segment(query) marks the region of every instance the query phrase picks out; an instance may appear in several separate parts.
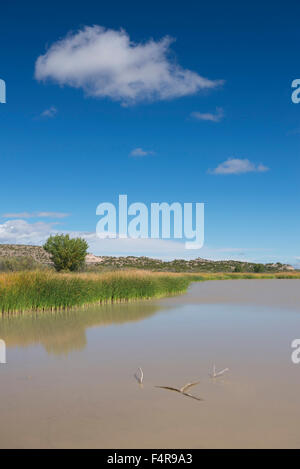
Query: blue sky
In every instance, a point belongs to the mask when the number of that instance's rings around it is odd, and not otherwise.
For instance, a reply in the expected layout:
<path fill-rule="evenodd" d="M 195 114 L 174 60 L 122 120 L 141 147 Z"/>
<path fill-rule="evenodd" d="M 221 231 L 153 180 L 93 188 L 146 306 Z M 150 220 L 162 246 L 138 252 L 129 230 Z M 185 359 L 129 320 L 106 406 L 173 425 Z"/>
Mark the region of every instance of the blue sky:
<path fill-rule="evenodd" d="M 213 2 L 152 2 L 146 5 L 141 2 L 71 2 L 53 2 L 15 1 L 1 6 L 0 27 L 0 78 L 6 81 L 8 103 L 0 105 L 0 143 L 1 179 L 0 242 L 40 244 L 50 232 L 59 231 L 84 234 L 90 241 L 90 250 L 96 254 L 117 255 L 149 255 L 159 257 L 205 257 L 217 259 L 228 258 L 299 263 L 299 188 L 300 106 L 291 102 L 291 81 L 300 77 L 298 62 L 300 35 L 299 19 L 300 2 Z M 100 202 L 116 202 L 119 194 L 128 194 L 129 202 L 205 202 L 205 245 L 200 251 L 186 251 L 182 243 L 164 240 L 96 240 L 94 234 L 97 221 L 96 208 Z M 137 73 L 139 77 L 138 90 L 132 91 L 131 83 Z M 72 56 L 69 49 L 76 44 L 78 55 Z M 164 82 L 159 78 L 163 70 Z"/>

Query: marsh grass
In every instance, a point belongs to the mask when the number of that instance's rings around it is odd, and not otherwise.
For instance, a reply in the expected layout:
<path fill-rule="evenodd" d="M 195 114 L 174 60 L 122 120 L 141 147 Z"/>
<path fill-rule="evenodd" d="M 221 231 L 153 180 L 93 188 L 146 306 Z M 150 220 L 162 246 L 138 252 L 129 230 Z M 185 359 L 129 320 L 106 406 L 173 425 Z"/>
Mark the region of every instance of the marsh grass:
<path fill-rule="evenodd" d="M 137 270 L 124 271 L 99 274 L 91 273 L 72 274 L 68 273 L 56 273 L 49 271 L 19 272 L 0 274 L 0 312 L 5 313 L 18 313 L 28 311 L 54 311 L 65 310 L 90 304 L 96 304 L 127 301 L 154 298 L 182 293 L 186 291 L 190 283 L 194 281 L 237 279 L 291 279 L 300 278 L 300 273 L 257 274 L 237 273 L 191 274 L 159 273 Z"/>
<path fill-rule="evenodd" d="M 12 313 L 28 311 L 53 310 L 63 310 L 78 306 L 83 306 L 88 304 L 127 301 L 141 299 L 146 299 L 185 292 L 190 282 L 186 276 L 171 274 L 153 274 L 149 272 L 133 271 L 127 272 L 100 274 L 61 274 L 37 271 L 35 272 L 28 272 L 0 274 L 0 312 L 5 313 Z"/>

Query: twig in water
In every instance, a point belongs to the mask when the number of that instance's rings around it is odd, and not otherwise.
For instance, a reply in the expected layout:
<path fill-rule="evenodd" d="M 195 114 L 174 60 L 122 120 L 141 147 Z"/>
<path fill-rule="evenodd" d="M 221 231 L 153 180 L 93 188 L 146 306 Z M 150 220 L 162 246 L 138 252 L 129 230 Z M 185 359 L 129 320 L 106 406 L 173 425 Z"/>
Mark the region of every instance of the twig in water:
<path fill-rule="evenodd" d="M 196 381 L 198 382 L 194 382 L 188 383 L 180 388 L 176 388 L 167 386 L 156 386 L 154 387 L 159 388 L 177 392 L 182 394 L 186 396 L 194 399 L 199 401 L 203 401 L 203 399 L 192 395 L 192 394 L 186 392 L 186 390 L 193 386 L 197 385 L 201 381 Z"/>
<path fill-rule="evenodd" d="M 141 367 L 139 367 L 137 371 L 134 375 L 135 378 L 140 385 L 144 384 L 143 383 L 144 376 L 143 371 Z"/>
<path fill-rule="evenodd" d="M 214 363 L 213 368 L 213 372 L 209 374 L 212 378 L 216 378 L 221 376 L 225 373 L 229 371 L 229 368 L 226 368 L 218 372 L 216 371 L 216 367 Z"/>

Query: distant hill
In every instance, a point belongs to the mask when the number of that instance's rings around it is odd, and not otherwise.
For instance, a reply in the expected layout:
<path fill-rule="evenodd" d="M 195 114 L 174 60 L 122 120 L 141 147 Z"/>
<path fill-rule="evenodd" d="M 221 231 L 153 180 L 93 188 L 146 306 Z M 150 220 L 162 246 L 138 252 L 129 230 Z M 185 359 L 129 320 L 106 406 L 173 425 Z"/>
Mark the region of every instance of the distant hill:
<path fill-rule="evenodd" d="M 14 257 L 31 257 L 35 262 L 40 263 L 46 265 L 52 265 L 49 254 L 40 246 L 21 245 L 5 244 L 0 244 L 0 258 L 3 257 L 7 258 Z"/>
<path fill-rule="evenodd" d="M 87 269 L 100 271 L 105 270 L 128 269 L 128 268 L 143 269 L 157 271 L 182 272 L 231 272 L 236 271 L 253 272 L 257 264 L 248 262 L 237 261 L 233 260 L 219 261 L 208 260 L 200 258 L 189 260 L 178 259 L 171 261 L 166 261 L 145 257 L 137 257 L 131 256 L 123 257 L 101 256 L 96 256 L 92 254 L 88 254 L 86 258 Z M 40 246 L 0 244 L 0 264 L 5 260 L 14 258 L 20 260 L 31 259 L 35 266 L 51 266 L 52 264 L 49 254 Z M 289 271 L 296 270 L 288 264 L 274 263 L 264 264 L 264 271 L 268 272 Z"/>
<path fill-rule="evenodd" d="M 209 260 L 198 258 L 191 260 L 178 259 L 171 261 L 166 261 L 145 257 L 136 257 L 132 256 L 124 257 L 116 257 L 104 256 L 102 257 L 98 257 L 99 261 L 95 259 L 90 263 L 88 259 L 88 264 L 91 268 L 91 264 L 95 265 L 104 270 L 115 269 L 120 269 L 133 268 L 157 271 L 180 272 L 191 272 L 195 273 L 200 272 L 231 272 L 236 271 L 253 272 L 256 265 L 256 263 L 244 262 L 232 260 L 220 261 Z M 291 271 L 295 270 L 292 266 L 285 264 L 277 263 L 269 264 L 264 264 L 264 271 L 268 272 Z"/>

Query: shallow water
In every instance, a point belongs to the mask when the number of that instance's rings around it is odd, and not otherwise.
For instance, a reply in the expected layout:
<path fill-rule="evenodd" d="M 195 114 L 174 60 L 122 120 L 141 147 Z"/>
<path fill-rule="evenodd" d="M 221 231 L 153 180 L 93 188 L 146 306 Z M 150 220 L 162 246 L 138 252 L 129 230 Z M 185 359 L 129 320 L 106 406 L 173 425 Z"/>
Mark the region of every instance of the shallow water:
<path fill-rule="evenodd" d="M 148 448 L 300 448 L 299 422 L 300 418 L 300 365 L 294 365 L 291 360 L 291 341 L 300 336 L 300 280 L 236 280 L 232 281 L 217 281 L 193 284 L 187 295 L 160 300 L 105 306 L 67 313 L 6 318 L 0 319 L 0 336 L 7 344 L 7 365 L 0 365 L 0 448 L 15 448 Z M 191 393 L 204 399 L 200 402 L 171 391 L 155 388 L 155 385 L 179 386 L 194 380 L 200 380 L 200 384 L 190 389 Z M 208 376 L 214 362 L 218 368 L 230 367 L 230 371 L 221 378 L 212 379 Z M 142 387 L 134 380 L 134 373 L 140 365 L 144 371 L 144 383 Z"/>

